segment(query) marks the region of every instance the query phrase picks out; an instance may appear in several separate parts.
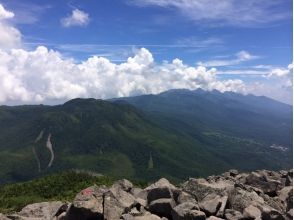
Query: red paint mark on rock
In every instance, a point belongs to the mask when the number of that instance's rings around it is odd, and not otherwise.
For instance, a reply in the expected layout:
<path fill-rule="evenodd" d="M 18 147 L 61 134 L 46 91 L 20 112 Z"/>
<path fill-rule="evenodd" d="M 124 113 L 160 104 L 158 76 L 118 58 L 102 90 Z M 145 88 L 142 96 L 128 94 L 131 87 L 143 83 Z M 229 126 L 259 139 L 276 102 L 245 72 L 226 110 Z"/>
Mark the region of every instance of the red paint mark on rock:
<path fill-rule="evenodd" d="M 83 190 L 82 193 L 84 195 L 92 195 L 93 193 L 93 189 L 89 188 L 87 188 Z"/>

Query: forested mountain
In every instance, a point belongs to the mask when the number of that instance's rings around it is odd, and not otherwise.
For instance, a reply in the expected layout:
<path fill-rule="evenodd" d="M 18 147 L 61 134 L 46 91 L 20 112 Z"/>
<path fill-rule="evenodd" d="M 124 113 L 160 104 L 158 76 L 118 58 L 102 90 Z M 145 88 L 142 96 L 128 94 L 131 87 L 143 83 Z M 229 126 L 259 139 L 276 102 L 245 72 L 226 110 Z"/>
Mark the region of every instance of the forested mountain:
<path fill-rule="evenodd" d="M 118 178 L 124 177 L 136 180 L 151 180 L 161 177 L 167 177 L 175 180 L 184 179 L 190 176 L 203 176 L 219 173 L 231 168 L 236 168 L 242 170 L 249 170 L 265 168 L 274 169 L 289 168 L 292 164 L 292 107 L 264 97 L 259 97 L 250 95 L 246 96 L 234 93 L 220 93 L 216 91 L 208 92 L 201 90 L 192 91 L 186 90 L 172 90 L 156 95 L 148 95 L 110 100 L 76 99 L 69 101 L 62 105 L 52 106 L 39 105 L 31 106 L 0 106 L 0 183 L 20 181 L 30 179 L 45 174 L 67 169 L 88 170 Z"/>

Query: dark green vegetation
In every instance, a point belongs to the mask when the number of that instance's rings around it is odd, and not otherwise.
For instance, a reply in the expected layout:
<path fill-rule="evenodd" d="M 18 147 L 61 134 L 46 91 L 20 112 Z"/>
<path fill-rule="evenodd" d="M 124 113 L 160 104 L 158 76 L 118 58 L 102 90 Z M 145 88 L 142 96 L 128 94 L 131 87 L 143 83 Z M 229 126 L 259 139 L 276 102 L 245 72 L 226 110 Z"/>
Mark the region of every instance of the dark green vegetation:
<path fill-rule="evenodd" d="M 13 211 L 20 211 L 25 205 L 39 202 L 54 201 L 72 201 L 78 192 L 94 184 L 99 185 L 104 185 L 108 186 L 112 184 L 113 180 L 103 176 L 100 177 L 91 175 L 91 174 L 80 172 L 68 171 L 70 172 L 63 172 L 61 173 L 43 177 L 35 180 L 26 182 L 0 186 L 0 213 L 10 213 Z"/>
<path fill-rule="evenodd" d="M 264 97 L 246 96 L 233 93 L 206 92 L 202 90 L 191 91 L 185 90 L 172 90 L 158 95 L 150 95 L 105 101 L 90 99 L 74 99 L 62 105 L 54 106 L 20 106 L 12 107 L 4 106 L 0 107 L 0 183 L 23 181 L 46 174 L 69 169 L 84 169 L 93 171 L 117 178 L 128 178 L 132 180 L 149 180 L 165 177 L 175 180 L 183 179 L 192 176 L 203 176 L 220 173 L 231 168 L 243 170 L 249 170 L 265 168 L 272 169 L 290 168 L 292 164 L 292 107 Z M 46 142 L 50 133 L 54 154 L 54 160 L 51 167 L 47 167 L 50 160 L 50 153 L 46 146 Z M 273 145 L 288 148 L 284 151 L 269 147 Z M 41 167 L 39 173 L 38 159 Z"/>

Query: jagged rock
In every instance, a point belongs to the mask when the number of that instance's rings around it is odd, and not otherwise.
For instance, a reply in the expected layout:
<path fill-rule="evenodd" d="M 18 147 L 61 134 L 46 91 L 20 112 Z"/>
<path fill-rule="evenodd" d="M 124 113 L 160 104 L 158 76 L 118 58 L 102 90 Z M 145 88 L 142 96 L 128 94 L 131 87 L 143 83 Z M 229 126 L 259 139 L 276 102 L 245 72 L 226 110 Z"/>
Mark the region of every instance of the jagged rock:
<path fill-rule="evenodd" d="M 293 219 L 293 209 L 290 209 L 287 213 L 287 217 L 291 219 Z"/>
<path fill-rule="evenodd" d="M 283 212 L 287 209 L 286 208 L 279 199 L 278 197 L 271 197 L 265 194 L 261 194 L 260 196 L 264 199 L 265 206 L 266 205 L 275 209 L 279 211 L 279 212 Z"/>
<path fill-rule="evenodd" d="M 14 215 L 9 216 L 9 218 L 14 219 L 36 219 L 51 220 L 54 216 L 59 208 L 63 205 L 63 203 L 59 201 L 54 201 L 56 202 L 48 202 L 36 203 L 25 206 L 20 212 Z"/>
<path fill-rule="evenodd" d="M 117 188 L 117 187 L 122 189 L 122 190 L 127 192 L 131 192 L 132 188 L 133 188 L 133 184 L 129 181 L 125 179 L 121 179 L 123 180 L 120 180 L 113 184 L 112 188 Z"/>
<path fill-rule="evenodd" d="M 143 189 L 135 187 L 131 189 L 130 193 L 136 198 L 139 196 L 137 195 L 140 195 L 143 191 Z M 147 197 L 147 193 L 146 191 L 146 195 Z"/>
<path fill-rule="evenodd" d="M 178 196 L 176 202 L 177 200 L 177 204 L 179 204 L 187 202 L 196 203 L 196 200 L 192 195 L 182 191 L 181 190 Z"/>
<path fill-rule="evenodd" d="M 152 201 L 158 200 L 156 199 L 169 198 L 173 198 L 173 195 L 170 189 L 166 187 L 157 187 L 159 188 L 154 188 L 150 190 L 149 191 L 147 195 L 147 200 L 149 205 Z"/>
<path fill-rule="evenodd" d="M 109 191 L 104 194 L 104 219 L 109 220 L 115 219 L 119 219 L 121 215 L 125 212 L 130 211 L 135 201 L 135 198 L 129 193 L 123 190 L 120 187 L 112 186 Z"/>
<path fill-rule="evenodd" d="M 276 193 L 279 188 L 279 187 L 281 184 L 281 182 L 277 180 L 271 179 L 268 175 L 268 173 L 264 171 L 260 171 L 259 173 L 255 172 L 253 172 L 249 175 L 246 178 L 246 184 L 260 189 L 266 194 L 273 197 L 274 196 L 276 196 Z"/>
<path fill-rule="evenodd" d="M 153 214 L 155 214 L 161 217 L 164 217 L 171 218 L 171 214 L 172 208 L 176 205 L 173 199 L 171 198 L 161 198 L 163 199 L 159 199 L 152 201 L 149 205 L 149 211 Z"/>
<path fill-rule="evenodd" d="M 243 212 L 244 209 L 250 205 L 260 204 L 263 205 L 264 203 L 264 199 L 261 197 L 255 192 L 249 192 L 237 187 L 230 192 L 228 197 L 228 201 L 230 205 L 231 209 L 233 209 L 240 212 Z"/>
<path fill-rule="evenodd" d="M 147 201 L 140 198 L 136 198 L 133 205 L 134 206 L 138 209 L 140 209 L 140 207 L 146 207 L 147 205 Z"/>
<path fill-rule="evenodd" d="M 261 219 L 261 211 L 256 207 L 252 205 L 249 205 L 249 206 L 245 208 L 243 212 L 243 216 L 248 219 Z"/>
<path fill-rule="evenodd" d="M 277 172 L 273 171 L 261 170 L 247 174 L 231 170 L 220 176 L 211 176 L 206 179 L 190 179 L 177 188 L 167 180 L 163 178 L 144 189 L 137 188 L 129 181 L 124 179 L 116 182 L 109 188 L 105 187 L 91 186 L 79 192 L 71 205 L 65 204 L 61 202 L 53 203 L 41 203 L 28 205 L 21 212 L 5 216 L 0 214 L 0 220 L 44 220 L 48 219 L 53 220 L 120 220 L 185 220 L 204 219 L 215 220 L 221 219 L 236 220 L 252 219 L 273 220 L 287 220 L 293 218 L 293 192 L 292 179 L 293 171 L 281 171 Z"/>
<path fill-rule="evenodd" d="M 193 219 L 191 220 L 198 219 L 205 219 L 206 217 L 205 213 L 199 210 L 199 208 L 197 204 L 189 202 L 187 202 L 180 204 L 172 209 L 172 219 L 175 220 L 188 220 Z"/>
<path fill-rule="evenodd" d="M 140 216 L 133 216 L 130 214 L 126 214 L 122 215 L 122 218 L 120 219 L 127 220 L 161 220 L 161 218 L 160 217 L 150 213 L 151 212 L 147 212 L 142 215 Z"/>
<path fill-rule="evenodd" d="M 221 200 L 221 205 L 218 211 L 217 212 L 216 216 L 219 217 L 223 217 L 225 212 L 226 204 L 227 206 L 228 196 L 223 196 L 222 198 L 221 196 L 220 202 Z"/>
<path fill-rule="evenodd" d="M 238 175 L 239 174 L 238 170 L 234 169 L 230 169 L 232 170 L 229 170 L 230 176 L 233 176 L 234 177 Z"/>
<path fill-rule="evenodd" d="M 199 205 L 200 209 L 205 212 L 208 216 L 216 214 L 221 205 L 221 197 L 218 195 L 214 194 L 210 194 L 203 199 Z"/>
<path fill-rule="evenodd" d="M 84 219 L 84 220 L 96 218 L 94 219 L 103 219 L 103 207 L 104 193 L 108 191 L 108 189 L 104 187 L 99 187 L 95 185 L 82 190 L 80 193 L 78 193 L 68 211 L 67 214 L 66 218 L 68 219 L 75 220 L 80 220 Z"/>
<path fill-rule="evenodd" d="M 282 214 L 282 213 L 275 209 L 270 206 L 269 206 L 265 204 L 266 205 L 257 205 L 257 206 L 261 212 L 262 219 L 267 220 L 283 220 L 285 219 Z"/>
<path fill-rule="evenodd" d="M 291 186 L 287 186 L 289 187 L 284 187 L 283 189 L 278 192 L 278 197 L 279 199 L 282 203 L 286 209 L 287 211 L 293 207 L 293 187 Z"/>
<path fill-rule="evenodd" d="M 228 197 L 226 196 L 220 197 L 219 195 L 211 194 L 209 195 L 203 199 L 199 205 L 201 210 L 205 212 L 207 216 L 213 215 L 217 215 L 218 217 L 222 217 L 224 214 L 224 210 L 226 206 Z"/>
<path fill-rule="evenodd" d="M 203 199 L 208 195 L 213 193 L 221 196 L 226 195 L 227 195 L 228 191 L 229 191 L 234 188 L 234 186 L 233 182 L 221 179 L 214 182 L 209 183 L 207 180 L 203 179 L 195 179 L 191 178 L 186 182 L 182 184 L 182 190 L 186 192 L 192 194 L 198 200 L 196 201 L 200 201 Z"/>
<path fill-rule="evenodd" d="M 165 198 L 173 198 L 173 193 L 178 191 L 176 187 L 173 185 L 167 180 L 163 178 L 146 188 L 145 187 L 145 191 L 147 191 L 147 198 L 148 204 L 155 200 Z"/>
<path fill-rule="evenodd" d="M 232 220 L 239 220 L 244 219 L 244 217 L 241 212 L 231 209 L 226 209 L 225 212 L 225 219 Z"/>
<path fill-rule="evenodd" d="M 10 220 L 10 219 L 6 217 L 6 216 L 1 213 L 0 214 L 0 220 Z"/>

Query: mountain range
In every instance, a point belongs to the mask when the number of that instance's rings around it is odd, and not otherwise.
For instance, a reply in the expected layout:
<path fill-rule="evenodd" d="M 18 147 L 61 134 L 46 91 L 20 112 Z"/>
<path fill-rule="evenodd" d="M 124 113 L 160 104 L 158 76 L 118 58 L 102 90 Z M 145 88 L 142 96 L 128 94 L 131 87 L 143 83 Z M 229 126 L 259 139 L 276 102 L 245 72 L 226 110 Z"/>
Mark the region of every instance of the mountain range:
<path fill-rule="evenodd" d="M 204 176 L 221 173 L 232 168 L 244 171 L 259 169 L 286 169 L 292 167 L 292 106 L 262 96 L 246 95 L 231 92 L 205 91 L 200 89 L 192 91 L 183 90 L 170 90 L 157 95 L 147 95 L 106 100 L 86 99 L 74 99 L 60 105 L 52 106 L 42 105 L 0 106 L 0 183 L 16 182 L 31 179 L 46 174 L 69 169 L 82 170 L 88 170 L 101 174 L 117 178 L 129 178 L 133 180 L 153 180 L 161 177 L 165 177 L 173 180 L 181 180 L 189 177 Z"/>

